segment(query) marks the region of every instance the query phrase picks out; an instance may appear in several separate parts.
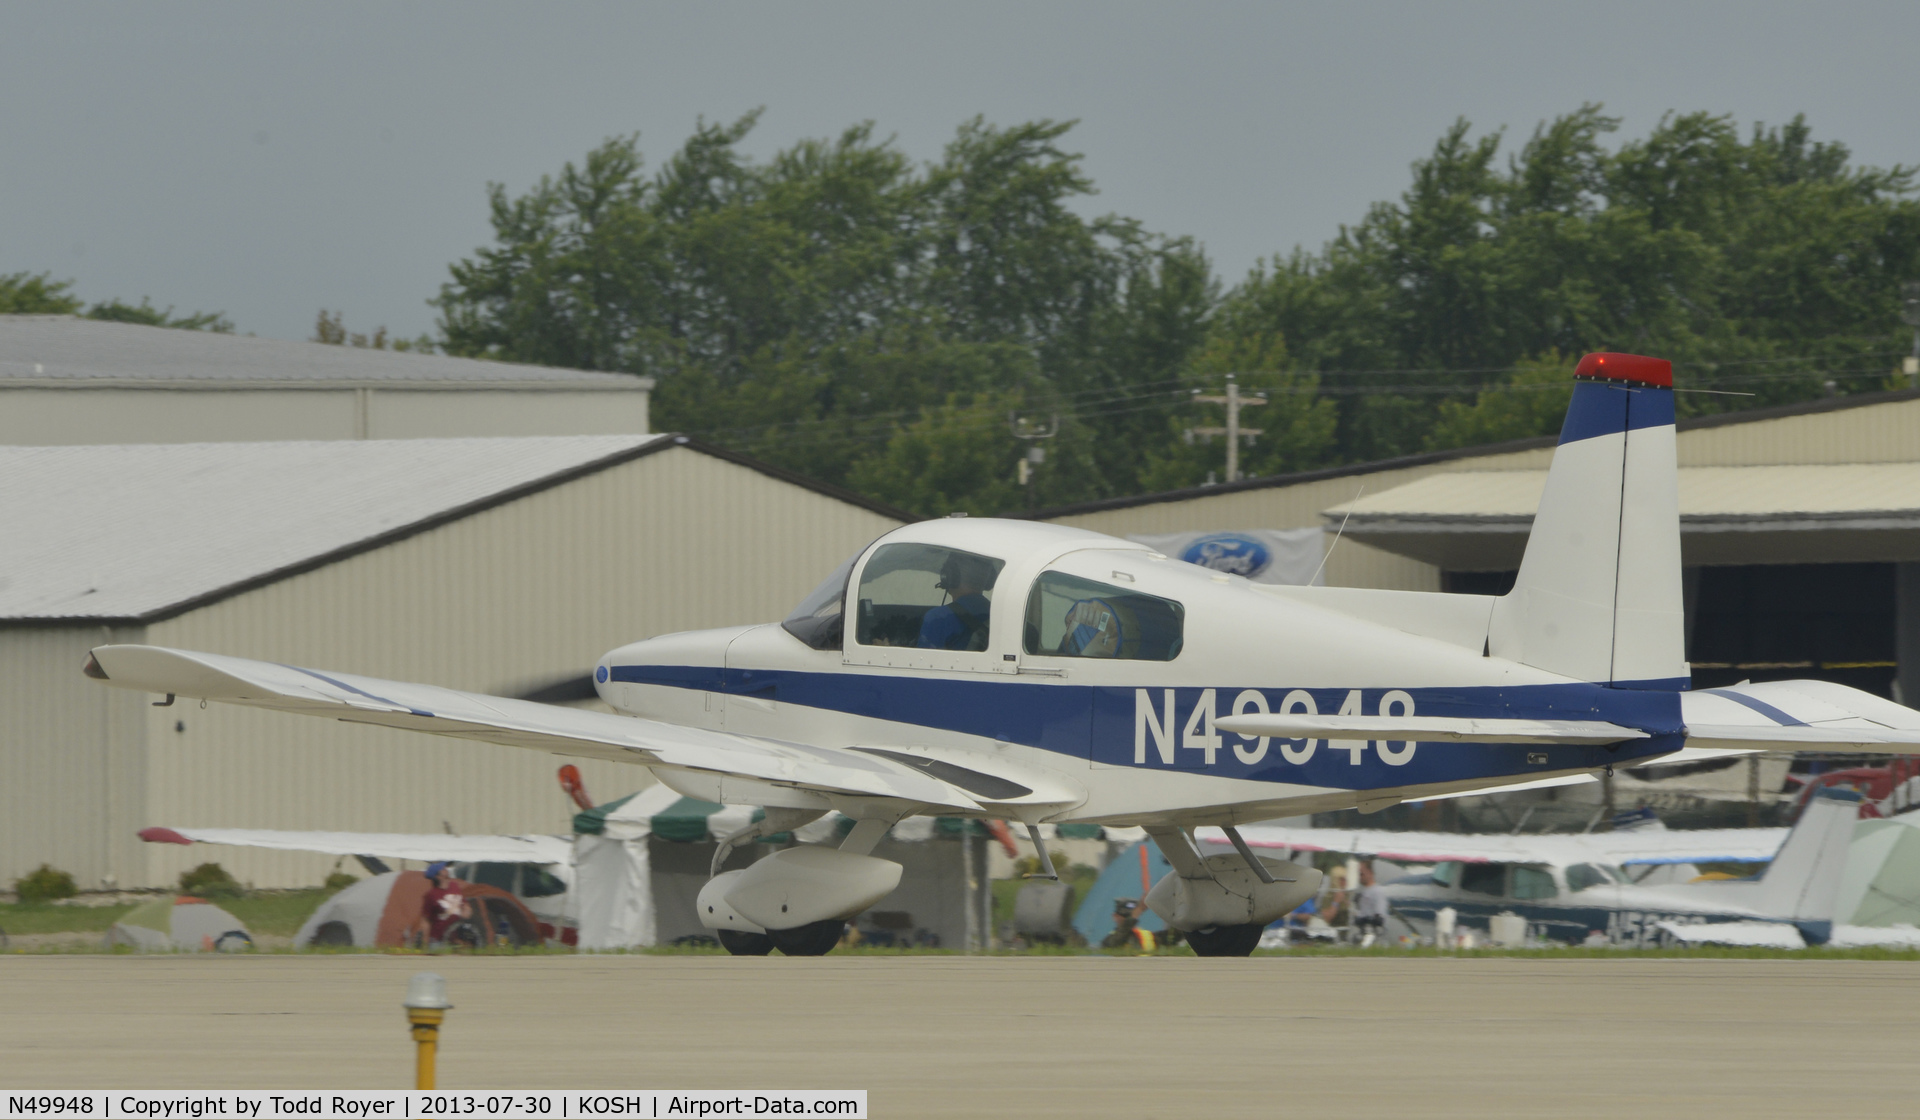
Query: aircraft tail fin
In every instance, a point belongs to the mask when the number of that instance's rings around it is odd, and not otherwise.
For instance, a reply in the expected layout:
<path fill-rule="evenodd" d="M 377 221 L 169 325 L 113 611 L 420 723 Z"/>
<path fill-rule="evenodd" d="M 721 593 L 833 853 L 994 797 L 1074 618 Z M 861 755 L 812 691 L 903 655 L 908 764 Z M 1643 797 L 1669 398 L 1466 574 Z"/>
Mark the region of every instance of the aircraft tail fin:
<path fill-rule="evenodd" d="M 1679 534 L 1674 403 L 1670 362 L 1635 354 L 1589 353 L 1576 367 L 1576 384 L 1514 588 L 1495 603 L 1488 638 L 1488 653 L 1566 676 L 1625 688 L 1680 689 L 1687 688 Z"/>
<path fill-rule="evenodd" d="M 1835 910 L 1862 798 L 1855 790 L 1836 788 L 1818 789 L 1761 879 L 1757 908 L 1764 914 L 1792 919 L 1812 943 L 1823 942 L 1835 918 Z"/>

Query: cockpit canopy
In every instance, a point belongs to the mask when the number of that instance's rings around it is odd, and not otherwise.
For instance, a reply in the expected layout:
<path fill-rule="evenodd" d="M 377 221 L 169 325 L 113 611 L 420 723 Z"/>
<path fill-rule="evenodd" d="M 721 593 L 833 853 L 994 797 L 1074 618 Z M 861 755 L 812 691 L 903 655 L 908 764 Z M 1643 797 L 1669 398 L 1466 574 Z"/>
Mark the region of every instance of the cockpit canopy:
<path fill-rule="evenodd" d="M 1019 570 L 1020 587 L 1003 587 L 1008 560 L 943 541 L 886 540 L 841 564 L 794 609 L 781 625 L 798 639 L 817 650 L 843 650 L 847 641 L 846 612 L 851 603 L 855 614 L 852 639 L 860 647 L 899 647 L 967 653 L 985 652 L 994 642 L 992 607 L 998 593 L 1024 596 L 1024 611 L 1002 615 L 1001 625 L 1020 629 L 999 639 L 995 649 L 1019 648 L 1031 656 L 1166 661 L 1179 656 L 1184 640 L 1185 607 L 1177 601 L 1060 568 L 1079 568 L 1072 558 L 1113 554 L 1111 549 L 1088 550 L 1071 534 L 1049 527 L 1002 523 L 979 536 L 983 543 L 1024 544 L 1018 537 L 1039 536 L 1040 554 Z M 1112 571 L 1112 579 L 1134 579 L 1124 572 Z M 1094 574 L 1107 577 L 1110 562 Z M 947 528 L 912 527 L 923 533 Z M 851 586 L 857 568 L 858 589 Z"/>

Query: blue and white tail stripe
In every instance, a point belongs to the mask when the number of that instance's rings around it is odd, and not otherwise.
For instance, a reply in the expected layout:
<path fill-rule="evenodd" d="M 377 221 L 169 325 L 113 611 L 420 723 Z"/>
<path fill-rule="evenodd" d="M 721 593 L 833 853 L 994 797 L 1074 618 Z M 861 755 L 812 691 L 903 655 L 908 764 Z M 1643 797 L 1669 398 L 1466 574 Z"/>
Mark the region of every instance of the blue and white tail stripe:
<path fill-rule="evenodd" d="M 1491 654 L 1574 678 L 1626 689 L 1685 689 L 1690 675 L 1685 659 L 1671 363 L 1627 354 L 1590 354 L 1578 365 L 1575 388 L 1515 586 L 1495 607 L 1487 646 Z"/>

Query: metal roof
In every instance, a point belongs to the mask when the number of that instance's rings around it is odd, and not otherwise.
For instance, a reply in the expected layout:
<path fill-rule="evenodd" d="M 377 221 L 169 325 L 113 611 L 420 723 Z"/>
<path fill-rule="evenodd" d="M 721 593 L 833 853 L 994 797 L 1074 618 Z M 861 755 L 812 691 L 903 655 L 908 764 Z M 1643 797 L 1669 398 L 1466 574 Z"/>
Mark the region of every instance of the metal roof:
<path fill-rule="evenodd" d="M 15 622 L 149 620 L 276 579 L 664 447 L 688 443 L 682 436 L 592 436 L 146 445 L 0 447 L 0 619 Z"/>
<path fill-rule="evenodd" d="M 1905 560 L 1920 544 L 1920 462 L 1690 467 L 1677 469 L 1682 542 L 1690 563 L 1816 562 L 1835 558 Z M 1547 476 L 1544 470 L 1464 471 L 1436 474 L 1329 508 L 1323 515 L 1329 527 L 1345 526 L 1343 535 L 1447 568 L 1468 569 L 1513 566 L 1533 520 Z"/>
<path fill-rule="evenodd" d="M 248 387 L 516 388 L 642 391 L 652 388 L 652 378 L 405 352 L 270 339 L 94 320 L 71 316 L 0 315 L 0 388 L 89 388 L 122 387 L 229 389 Z"/>
<path fill-rule="evenodd" d="M 1290 487 L 1313 482 L 1556 447 L 1559 437 L 1547 435 L 1363 462 L 1147 494 L 1109 498 L 1006 515 L 1039 520 L 1053 520 L 1082 514 L 1179 502 L 1233 493 Z M 1839 396 L 1678 420 L 1677 432 L 1684 433 L 1866 408 L 1920 399 L 1920 390 L 1906 389 Z"/>

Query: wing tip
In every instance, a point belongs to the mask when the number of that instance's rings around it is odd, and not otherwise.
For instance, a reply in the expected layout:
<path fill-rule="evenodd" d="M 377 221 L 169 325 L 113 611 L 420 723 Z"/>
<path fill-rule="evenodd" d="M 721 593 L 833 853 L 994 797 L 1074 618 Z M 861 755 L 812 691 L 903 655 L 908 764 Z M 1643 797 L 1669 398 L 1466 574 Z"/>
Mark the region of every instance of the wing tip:
<path fill-rule="evenodd" d="M 194 842 L 173 829 L 162 827 L 149 827 L 138 832 L 138 838 L 145 842 L 156 843 L 169 843 L 183 845 L 190 845 Z"/>

